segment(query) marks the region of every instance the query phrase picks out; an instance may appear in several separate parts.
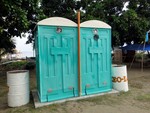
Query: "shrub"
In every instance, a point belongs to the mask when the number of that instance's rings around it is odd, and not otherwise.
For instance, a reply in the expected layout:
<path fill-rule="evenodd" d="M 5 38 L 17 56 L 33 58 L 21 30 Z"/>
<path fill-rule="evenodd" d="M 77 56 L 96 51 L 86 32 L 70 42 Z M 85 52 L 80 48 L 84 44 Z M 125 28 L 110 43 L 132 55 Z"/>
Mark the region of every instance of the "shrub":
<path fill-rule="evenodd" d="M 18 70 L 25 70 L 23 69 L 31 70 L 35 68 L 35 62 L 23 61 L 19 61 L 15 62 L 12 62 L 8 64 L 2 65 L 1 64 L 0 69 L 5 71 Z"/>
<path fill-rule="evenodd" d="M 20 70 L 24 69 L 26 64 L 27 64 L 27 61 L 20 61 L 16 62 L 13 62 L 5 65 L 4 68 L 6 70 Z"/>
<path fill-rule="evenodd" d="M 140 53 L 136 53 L 135 58 L 136 59 L 142 59 L 143 56 L 144 59 L 148 59 L 148 55 L 147 55 L 142 52 Z"/>
<path fill-rule="evenodd" d="M 28 62 L 25 67 L 25 69 L 30 70 L 34 69 L 35 67 L 35 62 Z"/>

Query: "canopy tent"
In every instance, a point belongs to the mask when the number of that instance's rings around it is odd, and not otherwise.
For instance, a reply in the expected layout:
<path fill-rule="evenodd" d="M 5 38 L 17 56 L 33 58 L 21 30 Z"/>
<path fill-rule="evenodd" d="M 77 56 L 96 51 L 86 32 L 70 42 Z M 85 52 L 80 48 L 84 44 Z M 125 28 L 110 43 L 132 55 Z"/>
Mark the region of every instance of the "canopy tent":
<path fill-rule="evenodd" d="M 124 47 L 121 47 L 122 50 L 132 50 L 136 51 L 137 50 L 146 51 L 150 51 L 150 44 L 145 43 L 149 41 L 149 36 L 150 30 L 146 32 L 145 40 L 144 44 L 134 44 L 128 45 Z M 143 72 L 143 67 L 144 58 L 142 54 L 141 66 L 142 68 L 141 68 Z M 135 58 L 135 54 L 134 57 L 131 63 L 130 67 L 130 69 L 132 65 Z"/>
<path fill-rule="evenodd" d="M 150 51 L 150 44 L 144 44 L 146 45 L 142 44 L 130 44 L 132 45 L 127 45 L 127 46 L 120 48 L 123 50 L 139 50 L 146 51 Z"/>
<path fill-rule="evenodd" d="M 145 44 L 147 43 L 143 44 L 134 44 L 128 45 L 124 47 L 120 48 L 123 50 L 131 50 L 138 51 L 136 50 L 146 51 L 150 51 L 150 44 Z M 141 69 L 143 72 L 143 65 L 144 61 L 148 61 L 150 60 L 150 59 L 146 60 L 144 60 L 143 56 L 142 55 L 141 64 Z M 130 69 L 132 65 L 135 58 L 135 55 L 130 65 Z"/>

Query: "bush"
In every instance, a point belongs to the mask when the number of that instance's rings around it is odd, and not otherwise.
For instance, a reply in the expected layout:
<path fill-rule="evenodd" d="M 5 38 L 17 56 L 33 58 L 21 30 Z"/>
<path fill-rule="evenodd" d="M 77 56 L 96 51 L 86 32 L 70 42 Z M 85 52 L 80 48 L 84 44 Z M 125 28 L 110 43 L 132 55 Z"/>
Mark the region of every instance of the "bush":
<path fill-rule="evenodd" d="M 28 62 L 25 67 L 25 69 L 30 70 L 34 69 L 35 67 L 35 62 Z"/>
<path fill-rule="evenodd" d="M 30 59 L 35 60 L 35 57 L 29 57 Z"/>
<path fill-rule="evenodd" d="M 2 70 L 6 71 L 17 70 L 25 70 L 23 69 L 31 70 L 35 68 L 35 62 L 23 61 L 16 61 L 18 62 L 13 62 L 8 64 L 2 65 L 0 66 L 0 70 L 4 71 Z"/>
<path fill-rule="evenodd" d="M 3 69 L 8 71 L 11 70 L 20 70 L 25 69 L 25 65 L 27 64 L 27 61 L 17 61 L 19 62 L 14 62 L 7 64 L 4 66 L 3 65 Z"/>
<path fill-rule="evenodd" d="M 135 58 L 136 59 L 142 59 L 143 56 L 144 59 L 148 59 L 148 55 L 147 55 L 142 52 L 140 53 L 136 53 Z"/>

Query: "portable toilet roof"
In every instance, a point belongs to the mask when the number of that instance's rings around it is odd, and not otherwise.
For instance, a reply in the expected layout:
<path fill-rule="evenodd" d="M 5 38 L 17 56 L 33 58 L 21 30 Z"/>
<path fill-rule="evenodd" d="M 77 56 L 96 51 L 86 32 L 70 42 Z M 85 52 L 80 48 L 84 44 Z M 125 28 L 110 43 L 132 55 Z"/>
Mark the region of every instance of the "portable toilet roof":
<path fill-rule="evenodd" d="M 88 20 L 90 21 L 86 21 L 80 24 L 80 27 L 87 27 L 90 28 L 88 27 L 93 28 L 107 28 L 111 29 L 111 26 L 104 22 L 97 20 Z"/>
<path fill-rule="evenodd" d="M 77 27 L 77 24 L 74 22 L 66 18 L 60 17 L 49 17 L 51 18 L 47 18 L 38 22 L 37 25 L 44 25 L 57 26 L 64 26 Z"/>

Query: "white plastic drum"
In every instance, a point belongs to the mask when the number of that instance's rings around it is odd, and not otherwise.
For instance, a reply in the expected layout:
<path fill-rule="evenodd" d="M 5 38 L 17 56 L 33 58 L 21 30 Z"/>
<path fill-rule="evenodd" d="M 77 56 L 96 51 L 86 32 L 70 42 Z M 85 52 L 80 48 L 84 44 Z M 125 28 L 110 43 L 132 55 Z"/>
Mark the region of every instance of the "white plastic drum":
<path fill-rule="evenodd" d="M 128 85 L 127 70 L 126 65 L 116 65 L 112 66 L 112 77 L 113 87 L 115 90 L 127 92 L 128 90 Z"/>
<path fill-rule="evenodd" d="M 7 74 L 7 84 L 9 88 L 8 97 L 8 106 L 13 107 L 15 107 L 27 104 L 29 101 L 29 92 L 30 94 L 29 87 L 29 71 L 27 70 L 17 70 L 13 71 L 8 71 Z"/>

